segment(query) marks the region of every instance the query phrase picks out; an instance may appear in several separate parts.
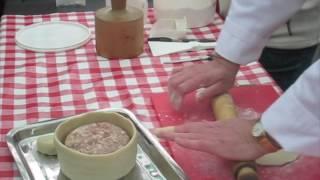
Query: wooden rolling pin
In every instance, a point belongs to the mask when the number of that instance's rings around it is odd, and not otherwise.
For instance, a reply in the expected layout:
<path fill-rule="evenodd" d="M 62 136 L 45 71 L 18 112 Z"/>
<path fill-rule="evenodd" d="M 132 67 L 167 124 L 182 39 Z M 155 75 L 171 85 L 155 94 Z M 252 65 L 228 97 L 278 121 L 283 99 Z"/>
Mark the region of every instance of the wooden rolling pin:
<path fill-rule="evenodd" d="M 237 112 L 232 98 L 231 95 L 227 94 L 223 94 L 213 99 L 212 104 L 212 108 L 214 115 L 217 121 L 218 120 L 223 121 L 232 119 L 237 117 Z"/>
<path fill-rule="evenodd" d="M 226 120 L 230 120 L 237 117 L 237 111 L 234 103 L 232 98 L 230 94 L 223 94 L 213 99 L 211 104 L 216 120 L 224 121 Z M 233 169 L 236 180 L 259 180 L 258 176 L 254 162 L 240 162 L 235 165 Z"/>

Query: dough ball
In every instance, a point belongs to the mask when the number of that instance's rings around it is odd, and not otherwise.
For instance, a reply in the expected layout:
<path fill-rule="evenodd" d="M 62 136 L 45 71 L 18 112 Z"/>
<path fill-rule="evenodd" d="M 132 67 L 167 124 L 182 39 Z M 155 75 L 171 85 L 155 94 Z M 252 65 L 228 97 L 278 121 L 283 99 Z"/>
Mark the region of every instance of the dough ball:
<path fill-rule="evenodd" d="M 256 163 L 260 165 L 269 166 L 281 166 L 294 161 L 298 158 L 298 155 L 296 153 L 284 151 L 285 150 L 279 150 L 279 151 L 272 153 L 267 154 L 257 159 L 256 158 Z"/>
<path fill-rule="evenodd" d="M 54 144 L 54 134 L 47 134 L 49 135 L 45 135 L 41 136 L 38 138 L 36 143 L 37 147 L 37 151 L 43 154 L 48 155 L 55 155 L 57 154 Z"/>

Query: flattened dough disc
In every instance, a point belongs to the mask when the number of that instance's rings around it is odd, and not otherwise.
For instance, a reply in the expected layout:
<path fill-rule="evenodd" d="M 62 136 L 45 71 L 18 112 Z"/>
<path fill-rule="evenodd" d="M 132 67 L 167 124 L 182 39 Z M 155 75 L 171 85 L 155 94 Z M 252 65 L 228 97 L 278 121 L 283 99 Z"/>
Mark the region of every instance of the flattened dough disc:
<path fill-rule="evenodd" d="M 260 165 L 269 166 L 281 166 L 294 161 L 298 158 L 298 154 L 290 152 L 285 151 L 283 150 L 279 150 L 279 151 L 272 153 L 267 154 L 257 159 L 256 158 L 256 163 Z"/>
<path fill-rule="evenodd" d="M 39 137 L 37 140 L 37 150 L 41 153 L 47 155 L 55 155 L 57 154 L 56 151 L 54 144 L 54 134 L 47 134 L 49 135 L 44 135 Z"/>

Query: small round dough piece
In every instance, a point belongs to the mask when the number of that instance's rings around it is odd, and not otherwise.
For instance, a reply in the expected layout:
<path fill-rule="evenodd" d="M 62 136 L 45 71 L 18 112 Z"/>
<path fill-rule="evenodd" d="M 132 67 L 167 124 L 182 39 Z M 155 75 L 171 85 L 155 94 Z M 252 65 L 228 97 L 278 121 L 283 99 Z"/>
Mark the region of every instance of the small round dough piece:
<path fill-rule="evenodd" d="M 292 152 L 288 152 L 283 150 L 279 150 L 279 151 L 272 153 L 267 154 L 255 160 L 258 165 L 269 166 L 281 166 L 294 161 L 298 158 L 298 154 Z"/>
<path fill-rule="evenodd" d="M 48 155 L 55 155 L 57 154 L 54 144 L 54 134 L 47 134 L 49 135 L 44 135 L 39 137 L 37 140 L 37 151 L 43 154 Z"/>

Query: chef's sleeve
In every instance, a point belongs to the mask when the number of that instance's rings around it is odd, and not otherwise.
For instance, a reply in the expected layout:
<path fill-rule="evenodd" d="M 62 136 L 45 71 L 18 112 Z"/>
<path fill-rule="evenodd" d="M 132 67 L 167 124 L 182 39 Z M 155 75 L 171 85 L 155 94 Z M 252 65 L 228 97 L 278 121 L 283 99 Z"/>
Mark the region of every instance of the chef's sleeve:
<path fill-rule="evenodd" d="M 281 25 L 287 21 L 291 16 L 301 8 L 305 0 L 232 0 L 229 12 L 217 42 L 216 50 L 220 55 L 229 60 L 238 64 L 246 64 L 250 62 L 256 61 L 259 57 L 264 47 L 272 33 Z"/>
<path fill-rule="evenodd" d="M 266 130 L 285 150 L 300 153 L 307 155 L 317 156 L 320 157 L 320 60 L 316 61 L 310 68 L 306 70 L 296 82 L 264 113 L 262 115 L 261 121 Z"/>

